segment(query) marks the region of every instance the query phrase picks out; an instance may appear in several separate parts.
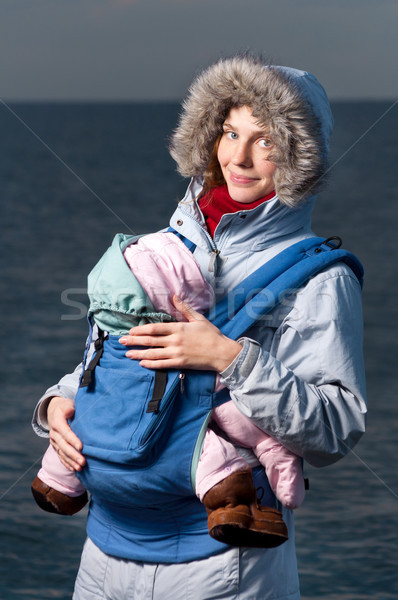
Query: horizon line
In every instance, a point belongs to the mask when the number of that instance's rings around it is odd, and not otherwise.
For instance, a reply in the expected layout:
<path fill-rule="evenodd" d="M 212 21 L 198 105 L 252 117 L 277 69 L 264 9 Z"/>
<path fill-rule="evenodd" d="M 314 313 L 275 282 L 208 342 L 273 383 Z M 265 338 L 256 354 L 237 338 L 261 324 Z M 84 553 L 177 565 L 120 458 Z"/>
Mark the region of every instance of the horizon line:
<path fill-rule="evenodd" d="M 184 98 L 93 98 L 29 98 L 3 98 L 0 99 L 9 104 L 98 104 L 181 104 Z M 391 102 L 398 99 L 393 96 L 357 96 L 329 96 L 330 103 L 337 102 L 350 102 L 354 103 L 367 102 Z"/>

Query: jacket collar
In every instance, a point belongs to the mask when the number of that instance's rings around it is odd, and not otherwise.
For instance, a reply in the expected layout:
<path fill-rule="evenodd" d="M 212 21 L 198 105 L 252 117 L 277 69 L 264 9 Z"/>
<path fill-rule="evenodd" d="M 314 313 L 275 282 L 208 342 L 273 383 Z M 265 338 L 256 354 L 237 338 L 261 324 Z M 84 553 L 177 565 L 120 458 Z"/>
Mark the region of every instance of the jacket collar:
<path fill-rule="evenodd" d="M 242 204 L 242 210 L 237 213 L 224 215 L 216 229 L 213 242 L 208 234 L 203 232 L 206 228 L 204 219 L 196 201 L 202 189 L 201 180 L 197 178 L 193 178 L 190 183 L 185 196 L 178 206 L 170 221 L 170 225 L 182 233 L 197 245 L 202 246 L 213 246 L 222 250 L 226 244 L 233 243 L 232 251 L 245 243 L 247 251 L 255 251 L 263 249 L 283 238 L 295 237 L 296 235 L 311 234 L 311 216 L 314 204 L 314 196 L 296 207 L 292 208 L 280 202 L 277 196 L 253 209 L 245 210 Z"/>

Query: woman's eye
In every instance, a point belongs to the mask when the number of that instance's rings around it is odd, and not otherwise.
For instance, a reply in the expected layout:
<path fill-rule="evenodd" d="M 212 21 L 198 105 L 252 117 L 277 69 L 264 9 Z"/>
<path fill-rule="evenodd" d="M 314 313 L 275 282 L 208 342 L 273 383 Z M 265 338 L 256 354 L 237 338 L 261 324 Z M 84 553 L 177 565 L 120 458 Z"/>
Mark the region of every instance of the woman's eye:
<path fill-rule="evenodd" d="M 234 140 L 238 139 L 238 135 L 235 132 L 231 131 L 227 131 L 229 132 L 225 132 L 228 138 L 232 140 Z"/>
<path fill-rule="evenodd" d="M 272 147 L 273 145 L 272 141 L 268 138 L 263 138 L 259 141 L 261 147 L 266 148 L 268 149 Z"/>

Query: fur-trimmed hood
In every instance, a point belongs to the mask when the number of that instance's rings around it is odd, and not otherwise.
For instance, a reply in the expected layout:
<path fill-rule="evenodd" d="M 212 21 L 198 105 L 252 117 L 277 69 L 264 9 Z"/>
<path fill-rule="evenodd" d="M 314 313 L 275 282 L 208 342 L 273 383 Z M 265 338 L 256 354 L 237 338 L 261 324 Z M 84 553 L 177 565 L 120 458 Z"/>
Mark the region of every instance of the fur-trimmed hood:
<path fill-rule="evenodd" d="M 290 205 L 296 204 L 316 191 L 326 170 L 330 134 L 334 123 L 326 93 L 314 76 L 307 72 L 285 67 L 266 65 L 251 56 L 238 56 L 230 59 L 222 59 L 202 72 L 194 81 L 183 104 L 179 123 L 171 138 L 170 153 L 177 163 L 179 172 L 185 177 L 201 176 L 207 168 L 215 141 L 222 131 L 222 125 L 231 108 L 244 105 L 249 106 L 260 123 L 268 127 L 276 149 L 272 159 L 278 167 L 274 179 L 277 194 L 281 202 Z"/>

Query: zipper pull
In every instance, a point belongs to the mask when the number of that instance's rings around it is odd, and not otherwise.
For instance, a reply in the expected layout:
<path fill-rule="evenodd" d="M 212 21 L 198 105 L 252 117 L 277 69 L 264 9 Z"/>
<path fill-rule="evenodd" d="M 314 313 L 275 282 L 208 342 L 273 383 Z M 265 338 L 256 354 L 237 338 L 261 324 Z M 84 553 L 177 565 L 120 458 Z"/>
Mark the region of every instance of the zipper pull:
<path fill-rule="evenodd" d="M 180 373 L 179 375 L 180 383 L 180 392 L 183 393 L 184 391 L 184 383 L 185 375 L 184 373 Z"/>
<path fill-rule="evenodd" d="M 214 272 L 216 259 L 220 252 L 218 249 L 215 249 L 211 251 L 209 266 L 208 269 L 210 273 Z"/>

